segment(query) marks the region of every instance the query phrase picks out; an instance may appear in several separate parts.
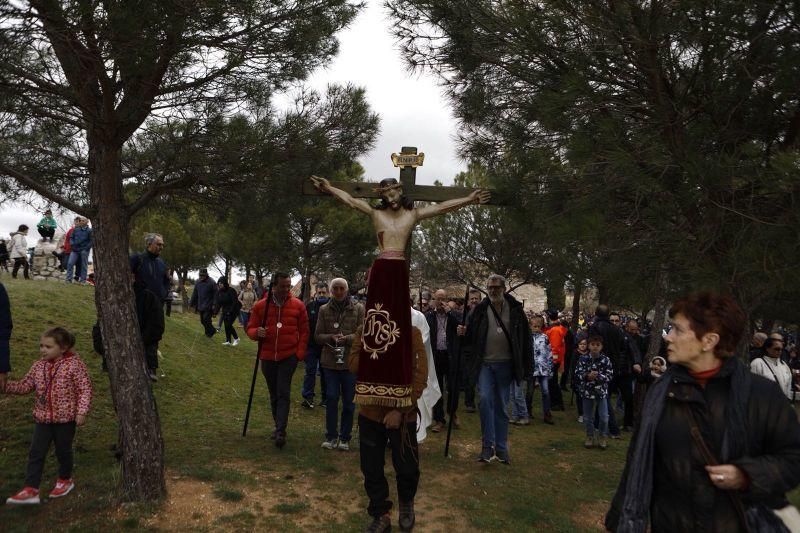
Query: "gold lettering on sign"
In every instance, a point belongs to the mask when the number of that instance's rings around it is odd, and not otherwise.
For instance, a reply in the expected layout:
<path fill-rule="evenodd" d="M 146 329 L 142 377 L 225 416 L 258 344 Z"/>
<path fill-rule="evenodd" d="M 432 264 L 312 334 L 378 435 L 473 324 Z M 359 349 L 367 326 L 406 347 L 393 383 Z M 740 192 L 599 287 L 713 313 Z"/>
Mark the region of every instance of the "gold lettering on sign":
<path fill-rule="evenodd" d="M 400 335 L 400 331 L 396 322 L 392 320 L 388 311 L 382 309 L 383 304 L 379 303 L 366 313 L 362 341 L 363 349 L 369 353 L 371 359 L 378 359 L 378 355 L 387 352 L 388 348 L 396 342 Z"/>

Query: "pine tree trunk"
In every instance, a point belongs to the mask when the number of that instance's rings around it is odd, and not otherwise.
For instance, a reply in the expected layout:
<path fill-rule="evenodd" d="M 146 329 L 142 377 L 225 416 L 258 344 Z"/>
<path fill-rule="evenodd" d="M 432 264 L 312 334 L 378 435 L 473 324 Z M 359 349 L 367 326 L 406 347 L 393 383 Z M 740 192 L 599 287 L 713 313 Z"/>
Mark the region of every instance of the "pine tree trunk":
<path fill-rule="evenodd" d="M 96 282 L 96 305 L 103 336 L 113 400 L 117 410 L 122 446 L 122 459 L 121 496 L 126 501 L 154 501 L 163 498 L 166 492 L 164 476 L 164 450 L 158 411 L 146 370 L 144 351 L 138 324 L 130 280 L 128 256 L 129 217 L 125 209 L 120 174 L 120 148 L 108 148 L 90 137 L 89 170 L 92 181 L 91 200 L 97 211 L 93 221 Z"/>
<path fill-rule="evenodd" d="M 573 331 L 577 331 L 578 329 L 580 309 L 580 300 L 582 293 L 583 288 L 583 284 L 582 280 L 576 278 L 576 280 L 573 284 L 572 318 L 571 325 Z"/>

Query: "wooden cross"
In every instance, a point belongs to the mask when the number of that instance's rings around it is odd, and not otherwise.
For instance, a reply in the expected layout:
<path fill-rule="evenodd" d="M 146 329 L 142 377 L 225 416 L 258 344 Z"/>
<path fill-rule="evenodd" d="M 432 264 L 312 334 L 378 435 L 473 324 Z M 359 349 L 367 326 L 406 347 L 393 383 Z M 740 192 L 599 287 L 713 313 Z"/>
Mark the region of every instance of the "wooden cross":
<path fill-rule="evenodd" d="M 392 154 L 391 158 L 394 166 L 400 168 L 399 180 L 403 187 L 403 194 L 414 201 L 439 202 L 468 196 L 475 188 L 448 186 L 416 185 L 416 168 L 423 165 L 424 153 L 417 154 L 417 147 L 402 147 L 400 154 Z M 346 192 L 356 198 L 380 198 L 381 194 L 372 189 L 379 187 L 379 183 L 369 182 L 331 182 L 332 185 Z M 317 190 L 310 180 L 303 180 L 303 194 L 313 196 L 326 196 L 329 194 Z M 497 195 L 497 191 L 491 190 L 492 194 L 489 205 L 505 205 L 507 202 Z"/>

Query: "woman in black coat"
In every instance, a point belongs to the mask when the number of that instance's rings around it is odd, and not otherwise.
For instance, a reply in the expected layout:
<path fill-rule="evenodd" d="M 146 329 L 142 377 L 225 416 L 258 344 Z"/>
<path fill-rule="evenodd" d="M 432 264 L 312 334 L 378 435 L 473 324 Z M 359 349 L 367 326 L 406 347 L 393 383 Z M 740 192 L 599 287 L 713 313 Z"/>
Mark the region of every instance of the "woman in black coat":
<path fill-rule="evenodd" d="M 236 290 L 230 287 L 225 277 L 220 277 L 218 281 L 218 289 L 214 301 L 214 316 L 221 312 L 225 329 L 226 341 L 222 345 L 231 346 L 236 346 L 239 342 L 238 335 L 233 325 L 238 315 L 241 305 Z"/>
<path fill-rule="evenodd" d="M 669 310 L 673 328 L 667 337 L 669 369 L 649 390 L 645 399 L 641 422 L 630 444 L 626 466 L 605 522 L 608 531 L 645 532 L 649 525 L 653 533 L 685 531 L 733 532 L 740 531 L 786 531 L 771 511 L 788 505 L 785 494 L 800 484 L 800 425 L 789 403 L 775 384 L 759 376 L 751 375 L 747 366 L 733 355 L 746 324 L 745 314 L 731 298 L 710 293 L 700 293 L 678 301 Z"/>

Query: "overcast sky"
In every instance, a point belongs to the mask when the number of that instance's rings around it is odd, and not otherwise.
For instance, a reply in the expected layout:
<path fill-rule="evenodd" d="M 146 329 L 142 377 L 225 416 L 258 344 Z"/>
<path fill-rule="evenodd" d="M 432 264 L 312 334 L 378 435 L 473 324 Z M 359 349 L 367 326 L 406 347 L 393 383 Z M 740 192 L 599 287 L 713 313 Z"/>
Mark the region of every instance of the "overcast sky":
<path fill-rule="evenodd" d="M 467 167 L 459 159 L 454 141 L 456 126 L 450 107 L 432 76 L 410 73 L 403 62 L 397 47 L 389 31 L 391 24 L 381 0 L 367 0 L 365 8 L 351 26 L 339 35 L 341 45 L 339 55 L 328 67 L 315 73 L 309 81 L 310 86 L 322 91 L 330 83 L 352 83 L 366 88 L 367 97 L 372 109 L 381 116 L 381 130 L 375 148 L 359 160 L 365 168 L 365 179 L 376 181 L 386 177 L 398 177 L 398 169 L 393 168 L 390 159 L 391 153 L 400 151 L 401 146 L 415 146 L 426 155 L 424 166 L 417 170 L 417 183 L 430 184 L 436 179 L 449 184 L 456 174 Z M 35 226 L 42 215 L 27 206 L 3 204 L 0 208 L 0 235 L 6 236 L 20 224 L 27 224 L 37 236 Z M 68 226 L 72 214 L 57 217 L 61 228 Z M 289 102 L 289 97 L 277 97 L 276 105 L 284 105 Z"/>

